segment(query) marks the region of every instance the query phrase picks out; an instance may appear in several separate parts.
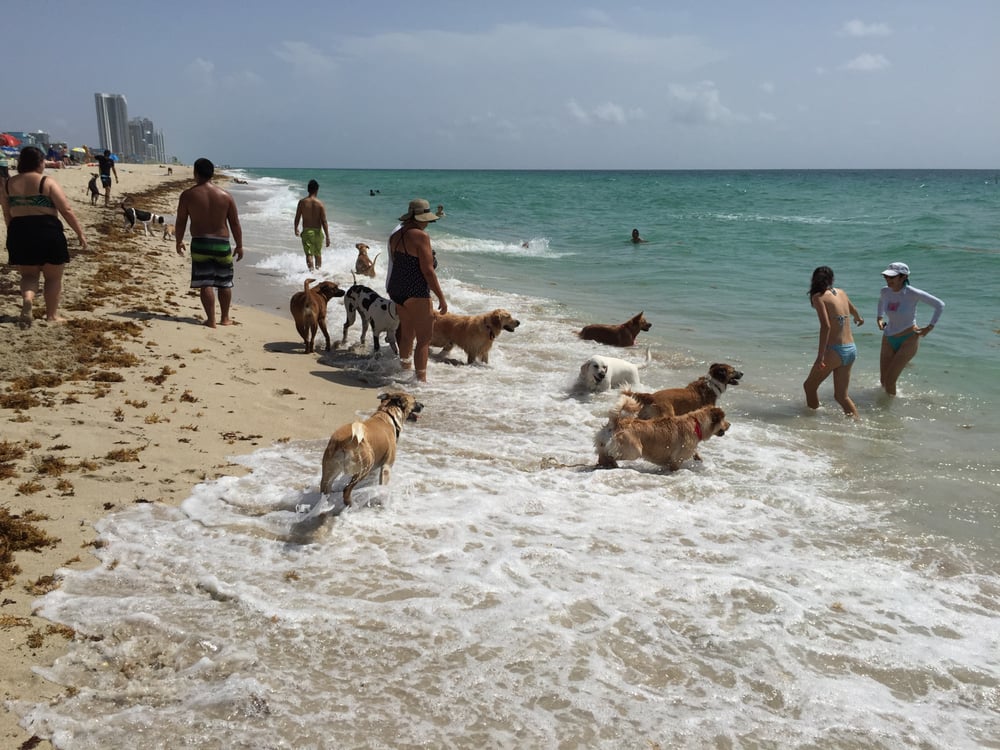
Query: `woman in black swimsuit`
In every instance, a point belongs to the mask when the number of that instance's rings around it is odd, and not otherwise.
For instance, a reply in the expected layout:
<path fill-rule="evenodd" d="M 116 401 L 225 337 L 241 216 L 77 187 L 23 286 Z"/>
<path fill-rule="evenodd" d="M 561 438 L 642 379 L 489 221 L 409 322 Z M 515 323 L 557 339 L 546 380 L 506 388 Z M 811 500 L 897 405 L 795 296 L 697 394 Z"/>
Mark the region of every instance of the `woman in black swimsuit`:
<path fill-rule="evenodd" d="M 434 293 L 438 300 L 438 312 L 447 313 L 447 305 L 435 272 L 436 263 L 426 226 L 438 218 L 425 199 L 410 200 L 408 213 L 400 217 L 401 225 L 389 238 L 389 248 L 392 255 L 392 269 L 386 286 L 389 296 L 396 304 L 400 322 L 397 340 L 400 358 L 404 369 L 410 369 L 412 353 L 417 380 L 426 381 L 429 350 L 433 329 L 433 310 L 430 293 Z"/>
<path fill-rule="evenodd" d="M 7 228 L 8 263 L 21 274 L 20 287 L 22 302 L 20 325 L 23 329 L 33 324 L 33 301 L 38 291 L 40 278 L 44 278 L 44 296 L 47 322 L 61 322 L 65 320 L 58 313 L 64 267 L 70 258 L 63 226 L 59 219 L 60 214 L 78 236 L 83 251 L 88 248 L 82 227 L 62 189 L 56 181 L 44 175 L 45 163 L 44 154 L 35 147 L 26 147 L 19 153 L 18 174 L 8 180 L 0 193 L 0 205 Z"/>

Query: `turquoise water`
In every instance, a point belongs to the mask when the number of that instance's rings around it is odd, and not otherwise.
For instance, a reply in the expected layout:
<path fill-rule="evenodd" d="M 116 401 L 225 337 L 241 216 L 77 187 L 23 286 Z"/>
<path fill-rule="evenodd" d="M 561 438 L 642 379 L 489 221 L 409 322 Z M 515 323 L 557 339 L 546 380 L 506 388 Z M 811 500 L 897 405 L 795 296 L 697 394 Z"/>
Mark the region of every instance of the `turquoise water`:
<path fill-rule="evenodd" d="M 1000 487 L 998 381 L 1000 373 L 1000 187 L 994 173 L 970 171 L 816 172 L 449 172 L 244 170 L 248 185 L 234 185 L 249 253 L 237 271 L 236 301 L 287 315 L 287 299 L 308 276 L 291 220 L 307 179 L 317 178 L 333 224 L 321 276 L 349 286 L 358 241 L 378 252 L 411 197 L 445 205 L 447 217 L 430 228 L 445 292 L 454 313 L 509 308 L 522 326 L 497 338 L 487 366 L 454 365 L 432 357 L 427 385 L 414 385 L 389 356 L 374 360 L 356 325 L 342 349 L 307 357 L 296 348 L 282 365 L 317 373 L 312 419 L 324 423 L 323 384 L 345 372 L 368 385 L 372 410 L 385 387 L 413 388 L 425 406 L 419 423 L 405 427 L 389 485 L 358 487 L 355 507 L 314 524 L 296 509 L 318 504 L 319 461 L 325 441 L 293 441 L 238 458 L 252 473 L 199 485 L 180 509 L 136 506 L 100 523 L 102 567 L 67 577 L 40 605 L 43 614 L 89 635 L 44 674 L 76 690 L 50 705 L 17 706 L 29 728 L 63 747 L 176 746 L 178 736 L 199 747 L 402 747 L 577 748 L 676 747 L 995 748 L 1000 734 Z M 646 389 L 684 385 L 719 360 L 737 365 L 746 376 L 720 399 L 733 428 L 701 446 L 702 459 L 670 475 L 642 461 L 595 472 L 593 440 L 617 394 L 574 395 L 570 388 L 582 362 L 596 352 L 643 362 L 647 346 L 652 360 L 640 373 Z M 863 419 L 846 421 L 825 383 L 820 411 L 806 409 L 801 384 L 815 355 L 818 324 L 806 296 L 812 269 L 828 264 L 865 317 L 850 389 Z M 875 307 L 886 263 L 907 261 L 914 285 L 943 298 L 948 305 L 891 399 L 879 391 Z M 632 349 L 610 351 L 574 336 L 585 322 L 621 322 L 641 309 L 654 326 Z M 384 288 L 385 252 L 367 285 Z M 343 309 L 330 305 L 330 333 L 340 332 Z M 634 226 L 649 243 L 628 242 Z M 301 345 L 289 320 L 287 344 Z"/>

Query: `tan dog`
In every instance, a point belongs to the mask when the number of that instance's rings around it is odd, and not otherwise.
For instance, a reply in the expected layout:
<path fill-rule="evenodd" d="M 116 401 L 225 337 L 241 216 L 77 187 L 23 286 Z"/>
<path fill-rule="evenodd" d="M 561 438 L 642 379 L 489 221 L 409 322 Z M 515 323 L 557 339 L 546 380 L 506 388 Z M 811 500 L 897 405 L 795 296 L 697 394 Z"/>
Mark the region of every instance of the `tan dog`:
<path fill-rule="evenodd" d="M 404 422 L 408 420 L 415 421 L 423 406 L 411 395 L 404 392 L 394 392 L 380 394 L 380 405 L 377 411 L 366 420 L 343 425 L 333 433 L 323 454 L 320 493 L 329 496 L 333 480 L 340 475 L 350 475 L 350 479 L 343 489 L 344 505 L 351 506 L 351 495 L 356 485 L 374 470 L 379 469 L 379 484 L 385 484 L 389 478 L 389 470 L 395 459 L 397 441 Z"/>
<path fill-rule="evenodd" d="M 375 269 L 375 263 L 380 254 L 376 254 L 375 259 L 370 259 L 368 255 L 369 246 L 363 243 L 357 243 L 355 246 L 358 251 L 358 254 L 355 265 L 355 271 L 359 274 L 374 278 L 376 274 Z"/>
<path fill-rule="evenodd" d="M 635 342 L 636 337 L 640 331 L 648 331 L 652 325 L 644 318 L 644 314 L 641 312 L 624 323 L 616 325 L 602 324 L 593 324 L 585 326 L 577 333 L 581 339 L 596 341 L 603 344 L 622 347 L 632 346 Z"/>
<path fill-rule="evenodd" d="M 326 323 L 327 302 L 330 298 L 344 296 L 345 292 L 335 282 L 323 281 L 310 289 L 310 285 L 315 279 L 310 278 L 305 280 L 303 290 L 294 294 L 290 300 L 290 311 L 295 323 L 296 328 L 305 343 L 305 353 L 312 353 L 314 349 L 314 341 L 318 329 L 322 330 L 326 340 L 327 351 L 331 350 L 331 342 Z"/>
<path fill-rule="evenodd" d="M 681 416 L 670 416 L 647 420 L 627 416 L 623 397 L 611 414 L 608 423 L 595 436 L 594 443 L 598 453 L 598 466 L 610 468 L 617 467 L 617 460 L 634 460 L 640 457 L 675 472 L 687 460 L 693 458 L 700 460 L 697 454 L 699 444 L 713 436 L 722 436 L 730 426 L 721 407 L 705 406 Z"/>
<path fill-rule="evenodd" d="M 498 308 L 489 313 L 474 315 L 460 315 L 448 313 L 434 313 L 434 323 L 431 346 L 442 347 L 442 354 L 446 354 L 456 344 L 467 354 L 468 364 L 472 364 L 477 360 L 487 364 L 494 340 L 504 331 L 513 332 L 521 323 L 506 310 Z"/>
<path fill-rule="evenodd" d="M 635 401 L 635 415 L 642 419 L 651 419 L 663 416 L 681 415 L 707 405 L 715 405 L 718 399 L 726 390 L 729 385 L 739 385 L 743 373 L 732 366 L 724 363 L 713 363 L 708 370 L 708 374 L 690 382 L 686 387 L 665 389 L 649 393 L 635 393 L 627 390 L 623 393 Z"/>

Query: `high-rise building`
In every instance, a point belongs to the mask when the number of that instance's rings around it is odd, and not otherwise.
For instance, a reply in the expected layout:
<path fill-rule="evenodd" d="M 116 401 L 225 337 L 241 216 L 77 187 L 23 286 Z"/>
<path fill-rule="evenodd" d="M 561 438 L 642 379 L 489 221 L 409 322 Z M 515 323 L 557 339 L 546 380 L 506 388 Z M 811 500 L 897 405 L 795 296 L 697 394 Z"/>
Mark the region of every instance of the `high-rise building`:
<path fill-rule="evenodd" d="M 152 121 L 147 118 L 132 118 L 128 124 L 128 128 L 130 143 L 130 148 L 127 154 L 128 159 L 141 163 L 164 162 L 165 156 L 162 130 L 157 132 Z"/>
<path fill-rule="evenodd" d="M 95 99 L 100 145 L 102 149 L 107 149 L 116 154 L 127 154 L 129 149 L 127 103 L 124 95 L 118 94 L 95 93 Z"/>

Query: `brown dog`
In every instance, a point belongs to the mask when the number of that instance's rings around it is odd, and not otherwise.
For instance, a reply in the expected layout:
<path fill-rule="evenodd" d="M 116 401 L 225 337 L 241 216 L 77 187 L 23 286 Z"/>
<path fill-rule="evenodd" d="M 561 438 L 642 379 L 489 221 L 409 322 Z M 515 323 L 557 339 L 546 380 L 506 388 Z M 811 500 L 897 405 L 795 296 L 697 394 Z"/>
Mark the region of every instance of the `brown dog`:
<path fill-rule="evenodd" d="M 310 284 L 315 280 L 311 278 L 305 280 L 303 290 L 294 294 L 290 301 L 290 312 L 295 322 L 296 328 L 305 343 L 305 353 L 312 353 L 314 349 L 314 340 L 318 329 L 322 330 L 326 340 L 327 352 L 331 347 L 331 341 L 326 325 L 326 315 L 328 299 L 344 296 L 345 292 L 333 282 L 323 281 L 310 289 Z"/>
<path fill-rule="evenodd" d="M 376 254 L 375 259 L 370 259 L 368 255 L 369 246 L 363 243 L 357 243 L 355 246 L 358 251 L 358 254 L 355 265 L 355 271 L 359 274 L 374 278 L 376 274 L 375 269 L 375 263 L 380 254 Z"/>
<path fill-rule="evenodd" d="M 616 325 L 604 324 L 593 324 L 585 326 L 577 333 L 581 339 L 596 341 L 603 344 L 622 347 L 632 346 L 635 342 L 636 337 L 640 331 L 648 331 L 652 325 L 644 318 L 644 314 L 641 312 L 624 323 Z"/>
<path fill-rule="evenodd" d="M 442 354 L 446 354 L 455 344 L 465 351 L 469 364 L 473 364 L 476 360 L 487 363 L 494 340 L 504 331 L 513 332 L 521 323 L 506 310 L 498 308 L 488 313 L 473 315 L 463 315 L 434 313 L 434 323 L 431 346 L 442 347 Z"/>
<path fill-rule="evenodd" d="M 649 393 L 635 393 L 627 390 L 623 393 L 635 402 L 635 407 L 627 410 L 635 412 L 635 416 L 641 419 L 651 419 L 663 416 L 681 415 L 707 405 L 715 405 L 718 399 L 730 385 L 739 385 L 743 373 L 732 366 L 724 363 L 713 363 L 708 370 L 708 374 L 690 382 L 686 387 L 665 389 Z"/>
<path fill-rule="evenodd" d="M 705 406 L 681 416 L 670 416 L 647 420 L 626 416 L 621 399 L 618 405 L 611 413 L 608 423 L 596 435 L 594 441 L 598 454 L 598 466 L 610 468 L 617 467 L 617 460 L 634 460 L 640 457 L 675 472 L 687 459 L 696 458 L 699 444 L 713 436 L 722 436 L 730 426 L 721 407 Z"/>
<path fill-rule="evenodd" d="M 324 495 L 330 494 L 333 480 L 340 475 L 350 475 L 350 479 L 343 489 L 344 505 L 351 506 L 351 495 L 356 485 L 374 470 L 379 469 L 379 484 L 385 484 L 389 478 L 389 470 L 395 459 L 397 441 L 404 422 L 408 420 L 415 421 L 423 406 L 410 394 L 403 392 L 393 392 L 380 394 L 380 406 L 372 416 L 365 420 L 343 425 L 333 433 L 323 454 L 320 492 Z"/>

